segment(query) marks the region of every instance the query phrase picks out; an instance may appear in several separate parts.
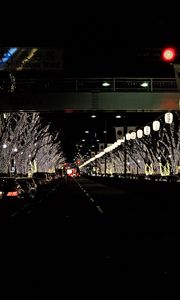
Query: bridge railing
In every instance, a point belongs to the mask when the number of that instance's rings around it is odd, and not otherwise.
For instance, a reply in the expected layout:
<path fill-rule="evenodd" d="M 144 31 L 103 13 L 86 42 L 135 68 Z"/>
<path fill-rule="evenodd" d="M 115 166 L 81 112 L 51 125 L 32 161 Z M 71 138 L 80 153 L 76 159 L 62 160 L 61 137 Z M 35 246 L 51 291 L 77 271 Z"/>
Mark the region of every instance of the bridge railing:
<path fill-rule="evenodd" d="M 24 91 L 39 92 L 98 92 L 161 92 L 177 92 L 177 84 L 175 78 L 117 78 L 119 77 L 113 78 L 69 78 L 55 77 L 51 76 L 50 78 L 27 78 L 17 77 L 13 78 L 9 78 L 5 80 L 0 78 L 0 92 L 9 91 L 26 92 Z"/>

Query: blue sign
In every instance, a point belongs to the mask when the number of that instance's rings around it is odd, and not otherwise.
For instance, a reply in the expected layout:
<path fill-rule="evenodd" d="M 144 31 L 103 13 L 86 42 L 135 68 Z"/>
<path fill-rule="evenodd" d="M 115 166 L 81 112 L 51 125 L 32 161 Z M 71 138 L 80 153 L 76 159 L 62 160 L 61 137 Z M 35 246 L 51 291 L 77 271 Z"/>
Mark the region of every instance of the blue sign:
<path fill-rule="evenodd" d="M 0 64 L 3 64 L 7 62 L 17 50 L 17 48 L 13 47 L 15 48 L 10 48 L 6 53 L 5 52 L 3 56 L 0 60 Z"/>

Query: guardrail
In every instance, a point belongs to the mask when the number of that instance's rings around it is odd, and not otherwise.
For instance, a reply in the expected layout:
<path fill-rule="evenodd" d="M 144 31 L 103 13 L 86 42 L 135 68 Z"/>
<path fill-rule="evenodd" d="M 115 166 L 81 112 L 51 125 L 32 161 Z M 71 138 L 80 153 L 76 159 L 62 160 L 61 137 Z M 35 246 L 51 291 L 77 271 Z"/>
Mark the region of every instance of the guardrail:
<path fill-rule="evenodd" d="M 111 78 L 71 78 L 53 77 L 48 78 L 22 78 L 18 77 L 14 78 L 9 78 L 8 80 L 0 79 L 0 91 L 16 92 L 24 92 L 26 91 L 35 92 L 96 92 L 94 93 L 103 92 L 177 92 L 177 84 L 175 78 Z"/>

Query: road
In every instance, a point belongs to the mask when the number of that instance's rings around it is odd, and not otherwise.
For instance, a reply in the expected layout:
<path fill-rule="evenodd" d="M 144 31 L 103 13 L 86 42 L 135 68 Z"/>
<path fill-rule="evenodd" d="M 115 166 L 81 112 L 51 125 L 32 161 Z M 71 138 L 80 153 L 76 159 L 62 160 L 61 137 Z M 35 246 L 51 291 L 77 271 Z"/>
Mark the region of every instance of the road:
<path fill-rule="evenodd" d="M 121 184 L 107 185 L 92 179 L 81 177 L 77 179 L 70 178 L 61 180 L 42 188 L 35 199 L 14 204 L 1 204 L 0 216 L 1 220 L 1 283 L 2 287 L 11 285 L 15 291 L 19 292 L 25 288 L 27 293 L 39 295 L 51 295 L 52 298 L 63 293 L 69 294 L 74 288 L 74 295 L 80 293 L 84 287 L 89 294 L 96 289 L 96 291 L 108 293 L 116 292 L 120 293 L 126 283 L 140 282 L 144 285 L 163 287 L 169 279 L 179 278 L 180 256 L 180 216 L 178 198 L 171 188 L 155 188 L 150 185 L 128 185 Z"/>

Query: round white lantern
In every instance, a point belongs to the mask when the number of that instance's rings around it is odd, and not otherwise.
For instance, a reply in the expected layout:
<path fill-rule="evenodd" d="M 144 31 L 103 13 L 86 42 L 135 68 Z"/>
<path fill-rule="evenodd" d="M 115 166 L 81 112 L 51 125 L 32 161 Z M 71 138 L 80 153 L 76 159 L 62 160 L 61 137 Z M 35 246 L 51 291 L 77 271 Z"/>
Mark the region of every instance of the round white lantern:
<path fill-rule="evenodd" d="M 137 129 L 137 136 L 138 138 L 142 138 L 143 134 L 143 132 L 140 128 L 138 131 Z"/>
<path fill-rule="evenodd" d="M 160 128 L 160 122 L 158 121 L 154 121 L 152 125 L 153 126 L 153 130 L 156 131 L 158 131 Z"/>
<path fill-rule="evenodd" d="M 126 133 L 126 140 L 130 140 L 131 138 L 131 134 L 130 133 Z"/>
<path fill-rule="evenodd" d="M 144 133 L 145 135 L 149 135 L 151 130 L 150 131 L 150 126 L 145 126 L 144 129 Z"/>
<path fill-rule="evenodd" d="M 130 135 L 131 140 L 132 139 L 136 139 L 136 132 L 131 132 Z"/>
<path fill-rule="evenodd" d="M 165 123 L 170 124 L 173 122 L 173 114 L 171 112 L 167 112 L 165 115 Z"/>

